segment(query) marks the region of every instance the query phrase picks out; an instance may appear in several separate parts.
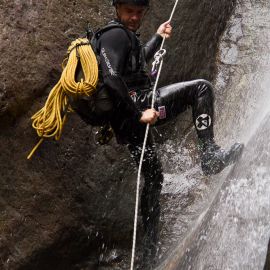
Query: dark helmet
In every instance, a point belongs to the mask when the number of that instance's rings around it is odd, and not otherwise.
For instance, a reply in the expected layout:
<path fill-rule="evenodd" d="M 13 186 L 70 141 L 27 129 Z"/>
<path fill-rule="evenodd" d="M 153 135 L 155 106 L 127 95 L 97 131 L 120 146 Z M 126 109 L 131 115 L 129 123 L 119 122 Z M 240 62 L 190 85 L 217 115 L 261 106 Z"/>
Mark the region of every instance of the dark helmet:
<path fill-rule="evenodd" d="M 116 6 L 114 5 L 118 4 L 131 4 L 141 6 L 149 6 L 149 0 L 113 0 L 112 3 L 112 5 Z"/>

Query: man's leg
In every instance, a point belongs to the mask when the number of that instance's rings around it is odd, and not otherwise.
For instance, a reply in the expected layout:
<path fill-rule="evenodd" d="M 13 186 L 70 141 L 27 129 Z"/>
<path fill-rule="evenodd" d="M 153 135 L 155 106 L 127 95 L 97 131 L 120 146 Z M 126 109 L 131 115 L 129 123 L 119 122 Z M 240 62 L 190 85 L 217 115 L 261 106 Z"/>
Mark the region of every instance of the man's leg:
<path fill-rule="evenodd" d="M 165 115 L 162 114 L 160 120 L 158 124 L 161 124 L 166 121 L 170 120 L 174 118 L 178 115 L 183 112 L 190 106 L 192 109 L 193 121 L 196 128 L 197 132 L 199 138 L 213 138 L 214 136 L 213 128 L 214 108 L 214 98 L 213 89 L 211 85 L 208 81 L 202 80 L 195 80 L 193 81 L 177 83 L 163 87 L 157 90 L 157 94 L 156 109 L 160 110 L 163 106 L 165 110 Z"/>
<path fill-rule="evenodd" d="M 160 210 L 160 195 L 162 187 L 163 179 L 162 165 L 156 154 L 155 146 L 151 143 L 148 143 L 146 149 L 142 166 L 142 172 L 144 176 L 145 181 L 141 197 L 141 210 L 143 223 L 145 232 L 144 243 L 144 255 L 143 259 L 144 263 L 144 269 L 150 269 L 150 265 L 155 258 L 157 252 L 158 232 L 159 228 Z M 133 145 L 135 144 L 129 144 L 129 149 L 135 161 L 139 164 L 142 146 L 141 144 Z"/>
<path fill-rule="evenodd" d="M 206 175 L 217 174 L 227 166 L 235 162 L 242 152 L 243 148 L 243 144 L 236 143 L 228 150 L 223 150 L 215 143 L 214 138 L 213 126 L 214 122 L 214 97 L 212 84 L 205 80 L 195 80 L 193 81 L 178 83 L 163 87 L 159 89 L 158 88 L 157 99 L 155 106 L 158 111 L 160 111 L 160 119 L 158 124 L 162 124 L 164 122 L 174 118 L 180 113 L 186 110 L 188 106 L 192 106 L 192 112 L 194 125 L 195 125 L 199 141 L 199 148 L 202 164 L 202 170 Z"/>

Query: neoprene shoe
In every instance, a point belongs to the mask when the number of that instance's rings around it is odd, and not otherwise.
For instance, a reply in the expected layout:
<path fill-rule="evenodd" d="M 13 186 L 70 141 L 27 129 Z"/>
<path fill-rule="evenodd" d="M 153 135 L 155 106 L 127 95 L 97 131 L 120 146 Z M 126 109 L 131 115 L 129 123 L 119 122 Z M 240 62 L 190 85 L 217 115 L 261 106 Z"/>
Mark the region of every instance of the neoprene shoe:
<path fill-rule="evenodd" d="M 240 143 L 236 143 L 231 146 L 229 150 L 222 149 L 213 141 L 209 141 L 200 144 L 199 149 L 201 157 L 201 164 L 202 170 L 205 175 L 213 175 L 217 174 L 223 170 L 226 167 L 236 162 L 243 152 L 244 144 Z"/>

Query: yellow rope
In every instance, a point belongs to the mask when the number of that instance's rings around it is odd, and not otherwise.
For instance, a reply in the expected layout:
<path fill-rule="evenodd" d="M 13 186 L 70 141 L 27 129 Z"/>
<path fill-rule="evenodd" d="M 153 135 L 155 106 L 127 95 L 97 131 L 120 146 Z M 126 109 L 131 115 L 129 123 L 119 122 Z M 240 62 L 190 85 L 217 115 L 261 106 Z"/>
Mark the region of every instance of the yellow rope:
<path fill-rule="evenodd" d="M 68 53 L 69 55 L 67 63 L 63 70 L 60 80 L 51 91 L 48 97 L 44 107 L 31 117 L 33 121 L 32 125 L 34 129 L 36 129 L 38 135 L 41 139 L 28 156 L 27 159 L 31 159 L 34 153 L 46 137 L 47 138 L 55 137 L 55 140 L 59 140 L 61 136 L 64 124 L 66 120 L 66 114 L 71 111 L 72 111 L 68 102 L 68 96 L 75 96 L 82 95 L 91 96 L 94 92 L 96 88 L 98 80 L 98 65 L 95 54 L 90 45 L 88 39 L 83 38 L 73 41 L 68 49 Z M 85 78 L 78 82 L 75 81 L 75 72 L 80 61 L 84 76 L 82 76 Z"/>

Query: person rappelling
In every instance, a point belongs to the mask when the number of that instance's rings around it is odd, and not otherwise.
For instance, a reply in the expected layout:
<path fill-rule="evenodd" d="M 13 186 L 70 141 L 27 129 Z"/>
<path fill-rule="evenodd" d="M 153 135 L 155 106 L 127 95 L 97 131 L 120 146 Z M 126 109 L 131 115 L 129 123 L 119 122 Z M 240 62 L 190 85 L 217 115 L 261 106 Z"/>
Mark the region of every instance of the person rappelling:
<path fill-rule="evenodd" d="M 158 27 L 157 31 L 144 46 L 140 41 L 137 32 L 149 8 L 149 0 L 112 0 L 116 11 L 116 18 L 94 33 L 91 43 L 98 58 L 98 81 L 95 95 L 81 97 L 77 95 L 71 95 L 66 103 L 87 123 L 93 125 L 103 125 L 101 135 L 106 135 L 110 138 L 113 130 L 118 143 L 127 145 L 132 157 L 139 166 L 141 157 L 145 135 L 146 126 L 157 126 L 165 124 L 176 118 L 181 113 L 185 112 L 188 107 L 192 107 L 192 116 L 198 139 L 198 146 L 202 170 L 205 175 L 216 175 L 229 165 L 234 163 L 241 155 L 244 145 L 240 143 L 235 143 L 228 149 L 223 149 L 214 141 L 214 99 L 213 86 L 206 80 L 200 79 L 184 82 L 179 82 L 156 89 L 153 97 L 153 87 L 158 71 L 158 65 L 165 52 L 164 50 L 159 50 L 164 41 L 172 36 L 172 28 L 170 20 L 163 23 Z M 145 235 L 144 240 L 144 269 L 149 269 L 150 261 L 154 259 L 157 253 L 158 231 L 160 215 L 160 196 L 163 180 L 163 171 L 150 128 L 145 147 L 141 167 L 144 178 L 144 184 L 141 196 L 141 212 Z M 82 64 L 75 72 L 79 82 L 85 75 L 85 69 Z M 147 64 L 155 57 L 151 74 L 147 70 Z"/>

